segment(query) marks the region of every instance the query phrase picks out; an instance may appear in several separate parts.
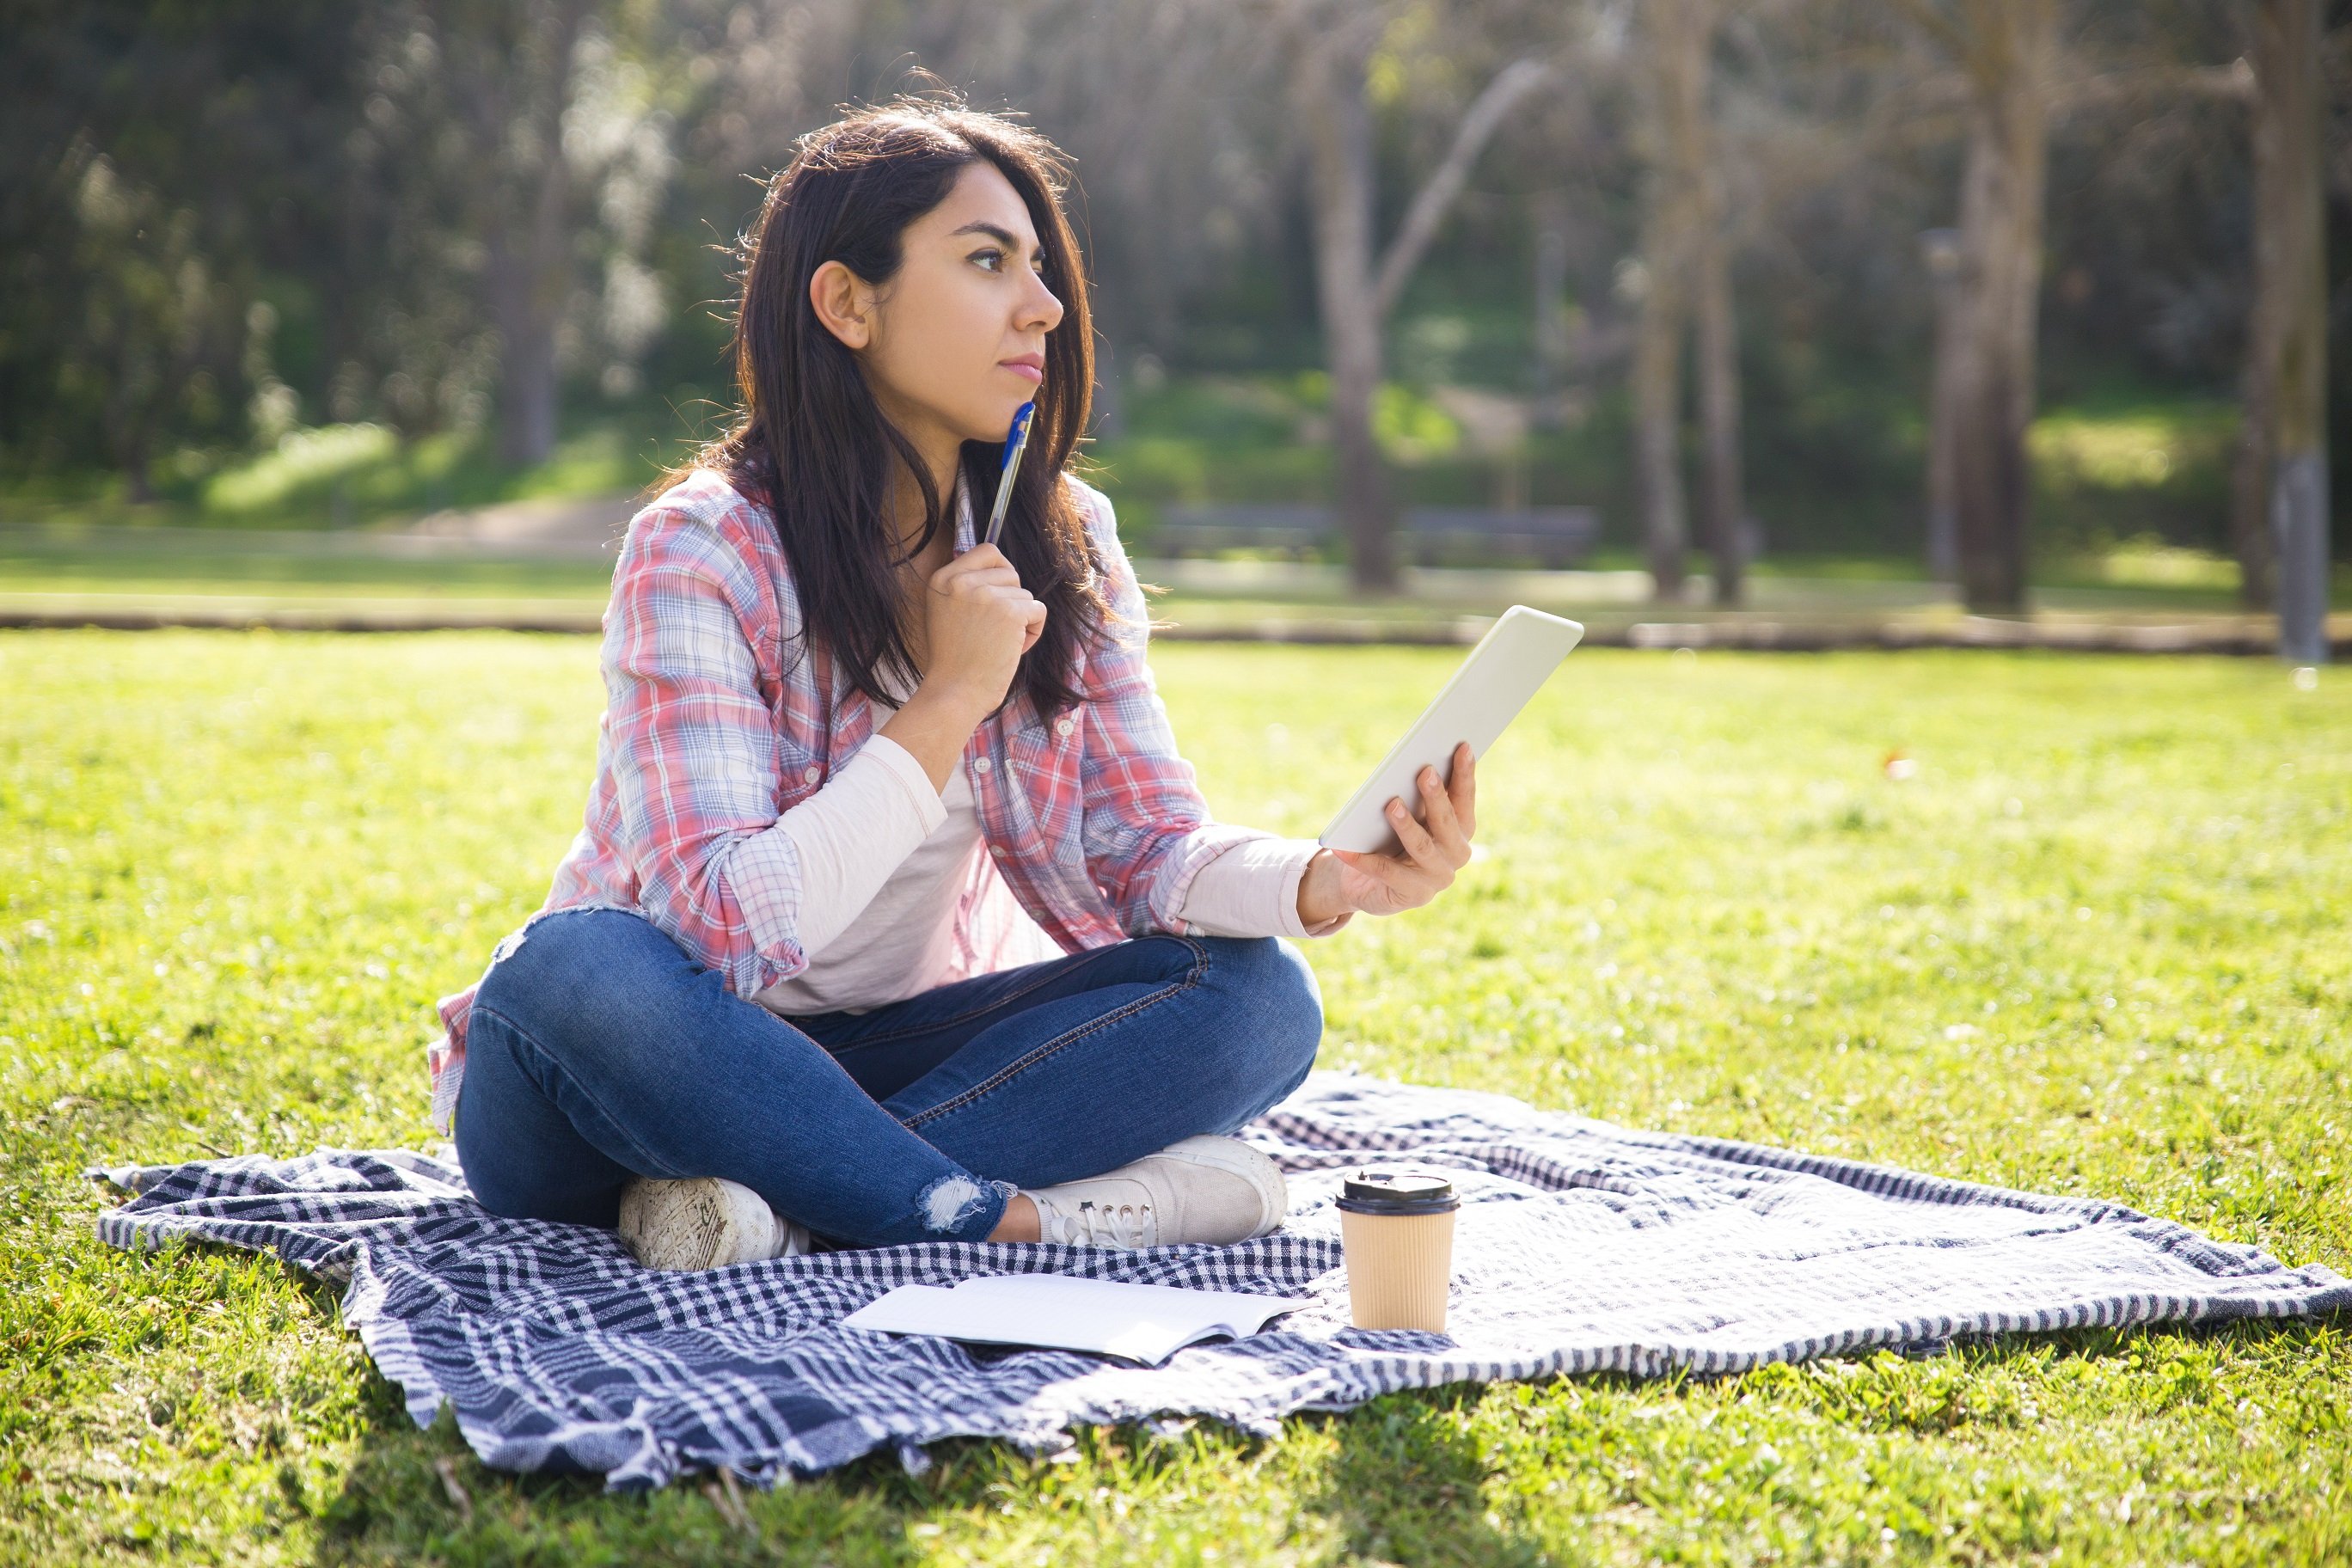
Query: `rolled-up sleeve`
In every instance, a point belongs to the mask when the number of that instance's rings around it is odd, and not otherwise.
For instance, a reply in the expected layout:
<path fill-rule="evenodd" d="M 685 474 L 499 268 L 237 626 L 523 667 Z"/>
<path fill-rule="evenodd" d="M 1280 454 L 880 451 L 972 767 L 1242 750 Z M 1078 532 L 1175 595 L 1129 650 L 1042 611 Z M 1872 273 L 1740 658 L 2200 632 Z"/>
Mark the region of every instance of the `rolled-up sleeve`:
<path fill-rule="evenodd" d="M 1081 835 L 1089 874 L 1108 899 L 1123 929 L 1131 934 L 1189 930 L 1181 912 L 1192 880 L 1202 868 L 1235 846 L 1273 836 L 1213 822 L 1192 765 L 1181 757 L 1147 658 L 1149 616 L 1141 590 L 1117 535 L 1111 504 L 1100 492 L 1081 485 L 1078 493 L 1093 510 L 1092 529 L 1110 618 L 1094 645 L 1085 685 L 1086 750 L 1081 776 L 1084 807 Z"/>
<path fill-rule="evenodd" d="M 1310 927 L 1304 924 L 1297 910 L 1298 889 L 1307 866 L 1322 847 L 1317 841 L 1268 837 L 1251 839 L 1231 847 L 1202 866 L 1192 879 L 1179 913 L 1187 931 L 1215 936 L 1314 938 L 1331 934 L 1348 923 L 1352 915 L 1347 911 Z"/>
<path fill-rule="evenodd" d="M 776 731 L 754 650 L 758 585 L 740 554 L 711 529 L 685 517 L 655 517 L 633 531 L 617 569 L 602 650 L 607 707 L 601 743 L 643 912 L 705 966 L 720 971 L 736 994 L 748 996 L 806 967 L 799 936 L 803 880 L 793 839 L 777 827 L 781 795 Z"/>

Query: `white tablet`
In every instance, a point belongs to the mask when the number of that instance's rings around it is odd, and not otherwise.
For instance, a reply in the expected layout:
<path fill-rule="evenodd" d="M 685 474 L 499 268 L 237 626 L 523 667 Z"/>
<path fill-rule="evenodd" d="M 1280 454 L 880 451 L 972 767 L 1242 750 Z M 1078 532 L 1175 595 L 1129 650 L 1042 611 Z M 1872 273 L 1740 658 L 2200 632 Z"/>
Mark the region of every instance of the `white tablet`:
<path fill-rule="evenodd" d="M 1475 757 L 1482 757 L 1578 642 L 1584 629 L 1580 623 L 1516 605 L 1498 618 L 1423 713 L 1322 833 L 1318 842 L 1328 847 L 1371 853 L 1395 853 L 1402 847 L 1384 814 L 1388 800 L 1401 797 L 1418 816 L 1420 795 L 1415 780 L 1423 766 L 1433 766 L 1450 783 L 1451 759 L 1455 744 L 1467 741 Z"/>

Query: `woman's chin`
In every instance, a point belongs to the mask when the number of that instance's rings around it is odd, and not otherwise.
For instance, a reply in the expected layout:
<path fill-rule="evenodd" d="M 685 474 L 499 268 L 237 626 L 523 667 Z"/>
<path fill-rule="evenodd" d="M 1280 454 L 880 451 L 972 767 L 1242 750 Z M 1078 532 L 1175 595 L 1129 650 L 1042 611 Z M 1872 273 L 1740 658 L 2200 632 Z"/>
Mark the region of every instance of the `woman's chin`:
<path fill-rule="evenodd" d="M 999 416 L 993 409 L 967 424 L 963 438 L 969 441 L 1001 444 L 1008 438 L 1013 422 L 1022 405 L 1030 399 L 1024 398 L 1008 405 Z"/>

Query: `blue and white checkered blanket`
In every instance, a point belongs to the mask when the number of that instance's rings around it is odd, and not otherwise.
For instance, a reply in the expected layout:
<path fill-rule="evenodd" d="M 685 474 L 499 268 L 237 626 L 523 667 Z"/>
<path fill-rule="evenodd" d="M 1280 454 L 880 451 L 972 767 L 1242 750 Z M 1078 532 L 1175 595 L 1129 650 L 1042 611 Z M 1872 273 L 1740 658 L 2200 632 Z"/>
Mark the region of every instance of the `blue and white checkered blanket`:
<path fill-rule="evenodd" d="M 462 1434 L 488 1465 L 602 1473 L 613 1488 L 660 1486 L 685 1471 L 724 1465 L 758 1482 L 823 1470 L 888 1444 L 919 1467 L 920 1444 L 957 1436 L 1002 1436 L 1034 1451 L 1063 1447 L 1071 1426 L 1199 1414 L 1264 1434 L 1294 1410 L 1348 1408 L 1392 1389 L 1595 1371 L 1719 1373 L 1879 1346 L 1921 1347 L 1960 1336 L 2096 1325 L 2301 1315 L 2352 1309 L 2352 1283 L 2322 1266 L 2299 1268 L 2106 1203 L 2019 1193 L 1736 1142 L 1629 1131 L 1492 1096 L 1323 1073 L 1246 1132 L 1288 1172 L 1293 1209 L 1279 1232 L 1246 1245 L 1129 1251 L 940 1243 L 788 1258 L 690 1275 L 644 1270 L 605 1230 L 491 1217 L 472 1202 L 456 1166 L 406 1152 L 325 1152 L 285 1162 L 254 1156 L 101 1173 L 139 1194 L 99 1220 L 104 1239 L 131 1248 L 191 1237 L 265 1250 L 349 1285 L 342 1311 L 421 1425 L 450 1402 Z M 841 1328 L 840 1319 L 893 1287 L 1023 1270 L 1313 1298 L 1316 1303 L 1252 1337 L 1188 1348 L 1160 1368 L 1138 1368 L 1068 1352 L 983 1350 Z M 1364 1331 L 1349 1326 L 1334 1201 L 1340 1168 L 1398 1153 L 1455 1171 L 1463 1197 L 1449 1332 Z"/>

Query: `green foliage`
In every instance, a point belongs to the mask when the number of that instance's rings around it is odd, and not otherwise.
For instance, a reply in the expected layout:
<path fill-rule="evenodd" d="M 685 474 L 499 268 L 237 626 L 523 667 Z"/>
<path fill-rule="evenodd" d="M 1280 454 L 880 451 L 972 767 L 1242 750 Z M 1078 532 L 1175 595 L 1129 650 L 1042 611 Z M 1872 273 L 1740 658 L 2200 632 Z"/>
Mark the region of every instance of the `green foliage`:
<path fill-rule="evenodd" d="M 396 433 L 381 425 L 359 424 L 290 432 L 268 451 L 252 460 L 213 476 L 201 491 L 203 510 L 215 515 L 284 513 L 291 503 L 318 502 L 358 476 L 364 481 L 387 472 L 402 455 Z M 439 458 L 450 448 L 446 440 L 431 449 L 431 458 Z"/>
<path fill-rule="evenodd" d="M 2129 539 L 2150 539 L 2158 544 L 2223 544 L 2229 507 L 2229 475 L 2240 421 L 2234 405 L 2204 398 L 2153 400 L 2126 396 L 2052 409 L 2037 419 L 2028 437 L 2033 465 L 2038 542 L 2046 553 L 2095 551 Z"/>
<path fill-rule="evenodd" d="M 2224 550 L 2229 467 L 2237 425 L 2235 407 L 2201 397 L 2168 396 L 2147 386 L 2119 385 L 2105 395 L 2045 412 L 2032 426 L 2033 538 L 2039 581 L 2073 559 L 2104 554 L 2136 540 L 2137 548 Z M 1923 504 L 1924 429 L 1908 393 L 1874 384 L 1853 366 L 1793 367 L 1786 353 L 1758 371 L 1765 394 L 1750 400 L 1746 445 L 1751 510 L 1762 521 L 1770 554 L 1915 556 Z M 1314 372 L 1174 377 L 1130 395 L 1125 431 L 1091 447 L 1126 515 L 1129 504 L 1328 500 L 1333 479 L 1323 432 L 1329 376 Z M 1637 546 L 1631 434 L 1624 397 L 1613 392 L 1580 402 L 1566 428 L 1531 432 L 1523 452 L 1532 502 L 1599 506 L 1612 545 Z M 1407 500 L 1434 505 L 1496 505 L 1502 464 L 1466 450 L 1463 430 L 1436 400 L 1444 384 L 1391 382 L 1383 385 L 1375 426 Z"/>
<path fill-rule="evenodd" d="M 433 996 L 477 975 L 492 944 L 537 904 L 578 820 L 601 701 L 591 640 L 484 634 L 348 638 L 227 634 L 10 633 L 0 646 L 0 1562 L 1335 1563 L 2288 1563 L 2352 1555 L 2352 1343 L 2339 1322 L 2079 1333 L 1698 1380 L 1460 1387 L 1290 1422 L 1268 1443 L 1215 1429 L 1086 1432 L 1060 1462 L 955 1443 L 919 1479 L 885 1458 L 749 1502 L 757 1540 L 732 1529 L 698 1485 L 635 1499 L 485 1471 L 443 1421 L 419 1433 L 334 1316 L 333 1295 L 267 1260 L 205 1248 L 136 1258 L 98 1245 L 84 1164 L 429 1141 L 420 1057 Z M 2268 662 L 1943 656 L 1695 658 L 1580 652 L 1486 765 L 1480 858 L 1440 905 L 1309 946 L 1331 1015 L 1325 1063 L 1507 1093 L 1628 1123 L 1746 1138 L 2121 1202 L 2303 1262 L 2352 1270 L 2345 1110 L 2352 1083 L 2352 686 L 2299 692 Z M 1179 731 L 1221 816 L 1308 834 L 1452 666 L 1444 652 L 1164 647 L 1156 659 Z M 1897 746 L 1918 765 L 1903 783 L 1881 766 Z"/>
<path fill-rule="evenodd" d="M 383 425 L 363 423 L 292 430 L 253 455 L 184 449 L 157 474 L 157 504 L 131 505 L 119 486 L 79 489 L 34 480 L 0 498 L 0 521 L 81 524 L 309 530 L 409 520 L 429 511 L 541 498 L 601 498 L 643 490 L 691 448 L 683 435 L 657 441 L 615 423 L 585 425 L 562 441 L 545 462 L 517 468 L 498 461 L 487 432 L 446 432 L 404 441 Z"/>

